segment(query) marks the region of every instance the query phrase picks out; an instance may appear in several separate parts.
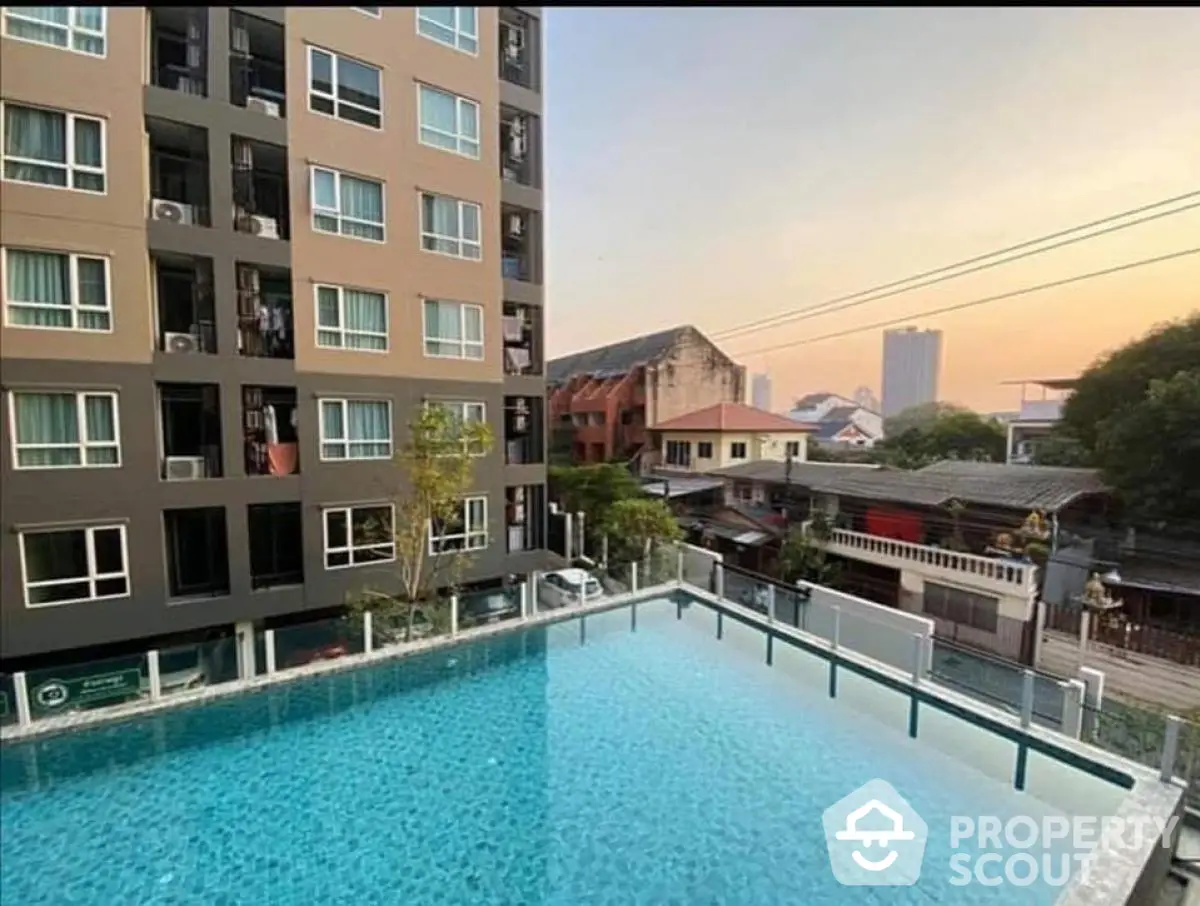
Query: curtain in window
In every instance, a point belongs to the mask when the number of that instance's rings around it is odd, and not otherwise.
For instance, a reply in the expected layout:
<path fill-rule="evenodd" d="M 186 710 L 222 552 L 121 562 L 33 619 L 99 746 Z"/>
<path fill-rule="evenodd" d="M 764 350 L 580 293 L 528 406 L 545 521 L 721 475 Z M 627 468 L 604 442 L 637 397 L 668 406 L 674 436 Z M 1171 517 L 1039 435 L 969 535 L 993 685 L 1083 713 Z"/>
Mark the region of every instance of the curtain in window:
<path fill-rule="evenodd" d="M 378 240 L 382 238 L 383 208 L 382 186 L 379 184 L 343 176 L 340 182 L 341 212 L 343 216 L 368 223 L 342 223 L 342 232 L 349 235 Z"/>
<path fill-rule="evenodd" d="M 439 236 L 458 237 L 458 206 L 456 201 L 445 197 L 425 195 L 423 198 L 425 231 Z"/>
<path fill-rule="evenodd" d="M 89 447 L 86 452 L 87 462 L 92 465 L 114 464 L 118 462 L 118 452 L 115 420 L 112 399 L 104 396 L 87 396 L 85 400 L 85 422 L 88 442 L 92 444 L 109 443 L 113 446 Z"/>
<path fill-rule="evenodd" d="M 327 459 L 342 458 L 346 457 L 345 446 L 342 442 L 346 440 L 346 436 L 342 406 L 337 402 L 322 402 L 321 407 L 322 434 L 325 439 L 323 454 Z"/>
<path fill-rule="evenodd" d="M 70 7 L 23 7 L 11 8 L 6 12 L 18 14 L 20 18 L 8 18 L 6 26 L 8 33 L 18 38 L 66 48 L 68 41 L 67 26 L 69 22 Z M 48 24 L 42 25 L 24 20 L 34 19 Z"/>
<path fill-rule="evenodd" d="M 340 330 L 341 326 L 338 301 L 338 291 L 331 287 L 319 287 L 317 293 L 318 341 L 321 345 L 332 346 L 343 346 Z"/>
<path fill-rule="evenodd" d="M 88 167 L 101 168 L 103 164 L 102 141 L 102 129 L 99 122 L 91 120 L 78 120 L 74 121 L 74 164 Z M 104 178 L 103 174 L 74 171 L 73 176 L 73 187 L 94 191 L 104 191 Z"/>
<path fill-rule="evenodd" d="M 350 290 L 343 290 L 343 302 L 346 322 L 344 326 L 347 331 L 356 333 L 346 337 L 346 346 L 352 348 L 381 350 L 386 348 L 386 317 L 384 297 L 379 294 Z"/>
<path fill-rule="evenodd" d="M 19 250 L 7 250 L 6 255 L 7 276 L 6 297 L 10 304 L 9 316 L 11 323 L 28 326 L 68 328 L 72 326 L 69 286 L 70 275 L 69 258 L 65 255 Z M 30 303 L 32 307 L 10 303 Z"/>
<path fill-rule="evenodd" d="M 62 166 L 46 166 L 8 161 L 5 165 L 7 178 L 50 185 L 67 186 L 66 159 L 66 118 L 63 114 L 29 108 L 7 105 L 5 109 L 4 129 L 5 141 L 4 152 L 6 156 L 54 162 Z"/>
<path fill-rule="evenodd" d="M 78 310 L 78 327 L 85 329 L 100 330 L 109 330 L 111 325 L 107 294 L 106 265 L 104 261 L 99 259 L 81 258 L 77 260 L 78 305 L 105 309 L 104 311 Z"/>
<path fill-rule="evenodd" d="M 480 343 L 483 339 L 483 330 L 482 313 L 481 309 L 472 306 L 468 306 L 463 309 L 465 330 L 465 339 L 469 342 Z"/>
<path fill-rule="evenodd" d="M 313 203 L 316 208 L 334 211 L 338 210 L 338 197 L 336 183 L 336 176 L 331 172 L 323 170 L 315 170 L 313 176 Z"/>
<path fill-rule="evenodd" d="M 14 395 L 18 465 L 32 467 L 80 464 L 79 436 L 75 394 L 33 394 L 19 393 Z M 59 445 L 38 449 L 19 449 L 25 444 L 38 445 Z"/>
<path fill-rule="evenodd" d="M 422 86 L 421 97 L 422 141 L 452 150 L 457 150 L 457 143 L 454 137 L 458 131 L 456 99 L 451 95 Z"/>
<path fill-rule="evenodd" d="M 350 401 L 347 406 L 351 458 L 382 457 L 390 455 L 390 427 L 388 423 L 388 405 L 381 401 Z"/>
<path fill-rule="evenodd" d="M 427 302 L 427 333 L 432 338 L 457 345 L 462 339 L 460 308 L 454 305 L 436 302 Z"/>

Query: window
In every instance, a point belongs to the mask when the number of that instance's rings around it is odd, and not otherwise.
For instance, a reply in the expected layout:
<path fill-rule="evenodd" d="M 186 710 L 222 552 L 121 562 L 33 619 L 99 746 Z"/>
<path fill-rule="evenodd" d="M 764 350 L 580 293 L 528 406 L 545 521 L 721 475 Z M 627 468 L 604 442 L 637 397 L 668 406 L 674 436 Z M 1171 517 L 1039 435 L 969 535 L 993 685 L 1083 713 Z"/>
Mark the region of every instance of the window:
<path fill-rule="evenodd" d="M 309 70 L 309 107 L 311 111 L 377 129 L 382 129 L 381 96 L 381 69 L 316 47 L 308 46 Z"/>
<path fill-rule="evenodd" d="M 712 442 L 698 442 L 697 447 L 697 459 L 713 459 L 713 446 Z"/>
<path fill-rule="evenodd" d="M 317 345 L 321 347 L 376 351 L 386 351 L 388 347 L 388 325 L 387 296 L 381 293 L 327 285 L 317 285 L 315 291 L 317 315 Z"/>
<path fill-rule="evenodd" d="M 392 456 L 392 406 L 389 400 L 358 400 L 320 399 L 320 436 L 322 460 L 364 460 L 387 459 Z"/>
<path fill-rule="evenodd" d="M 470 424 L 486 424 L 486 406 L 484 402 L 466 401 L 439 401 L 427 403 L 437 406 L 446 410 L 450 415 L 456 428 L 456 433 L 461 432 L 461 427 Z M 481 448 L 469 450 L 472 455 L 483 455 L 485 451 Z"/>
<path fill-rule="evenodd" d="M 691 443 L 684 441 L 674 441 L 668 440 L 666 443 L 666 460 L 668 465 L 685 466 L 690 466 L 691 460 Z"/>
<path fill-rule="evenodd" d="M 384 200 L 384 187 L 382 182 L 355 177 L 326 168 L 311 167 L 312 188 L 313 228 L 318 231 L 378 242 L 385 240 Z"/>
<path fill-rule="evenodd" d="M 789 441 L 785 443 L 785 456 L 789 458 L 799 458 L 801 454 L 800 451 L 800 441 Z"/>
<path fill-rule="evenodd" d="M 480 205 L 448 197 L 422 193 L 421 216 L 422 246 L 424 250 L 461 258 L 476 260 L 481 259 Z"/>
<path fill-rule="evenodd" d="M 487 520 L 487 496 L 473 496 L 464 498 L 461 513 L 453 520 L 443 523 L 431 519 L 429 530 L 430 539 L 429 546 L 430 555 L 454 551 L 472 551 L 486 548 L 488 543 Z"/>
<path fill-rule="evenodd" d="M 745 459 L 747 455 L 746 442 L 732 442 L 730 445 L 730 459 Z"/>
<path fill-rule="evenodd" d="M 927 581 L 924 584 L 924 610 L 927 615 L 965 625 L 986 632 L 993 633 L 997 632 L 999 599 L 997 598 Z"/>
<path fill-rule="evenodd" d="M 106 181 L 104 161 L 105 129 L 103 120 L 82 115 L 5 103 L 3 121 L 3 176 L 5 180 L 98 193 L 105 192 Z"/>
<path fill-rule="evenodd" d="M 251 588 L 257 589 L 303 583 L 304 575 L 303 512 L 299 502 L 278 503 L 252 504 L 247 507 L 249 533 Z"/>
<path fill-rule="evenodd" d="M 382 563 L 394 561 L 396 556 L 393 528 L 394 510 L 391 504 L 378 504 L 323 509 L 325 567 L 328 571 L 371 563 Z"/>
<path fill-rule="evenodd" d="M 26 607 L 35 607 L 125 597 L 130 594 L 126 534 L 124 525 L 103 525 L 92 527 L 22 532 L 19 537 Z"/>
<path fill-rule="evenodd" d="M 419 85 L 419 140 L 423 144 L 476 159 L 480 156 L 479 132 L 480 128 L 480 108 L 475 101 L 424 85 Z"/>
<path fill-rule="evenodd" d="M 106 55 L 106 7 L 8 7 L 4 9 L 4 34 L 8 37 L 39 44 L 66 49 L 83 54 L 101 57 Z"/>
<path fill-rule="evenodd" d="M 382 18 L 382 7 L 355 7 L 354 9 L 374 18 Z"/>
<path fill-rule="evenodd" d="M 10 397 L 10 424 L 14 447 L 14 462 L 17 469 L 34 469 L 120 466 L 119 424 L 117 394 L 102 392 L 13 392 Z"/>
<path fill-rule="evenodd" d="M 5 249 L 3 260 L 6 323 L 11 326 L 94 331 L 112 331 L 108 259 L 94 256 L 18 249 Z"/>
<path fill-rule="evenodd" d="M 419 34 L 468 54 L 475 55 L 478 51 L 477 7 L 417 7 L 417 29 Z"/>
<path fill-rule="evenodd" d="M 740 483 L 735 485 L 734 490 L 735 496 L 738 501 L 746 503 L 753 503 L 754 495 L 754 489 L 752 484 Z"/>
<path fill-rule="evenodd" d="M 484 357 L 483 324 L 483 311 L 481 305 L 425 299 L 423 321 L 425 356 L 465 359 L 481 361 Z"/>

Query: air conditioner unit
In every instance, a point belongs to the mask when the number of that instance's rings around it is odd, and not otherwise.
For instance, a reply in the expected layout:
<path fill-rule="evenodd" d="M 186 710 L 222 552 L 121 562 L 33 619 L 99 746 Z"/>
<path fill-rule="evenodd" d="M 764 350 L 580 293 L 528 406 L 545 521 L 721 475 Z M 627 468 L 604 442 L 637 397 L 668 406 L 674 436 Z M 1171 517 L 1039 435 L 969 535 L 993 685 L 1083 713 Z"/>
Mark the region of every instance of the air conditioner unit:
<path fill-rule="evenodd" d="M 510 237 L 519 237 L 523 235 L 524 227 L 523 218 L 518 214 L 510 214 L 508 218 L 507 232 Z"/>
<path fill-rule="evenodd" d="M 198 352 L 200 346 L 199 337 L 191 333 L 175 332 L 165 332 L 163 338 L 164 351 L 171 353 L 191 353 Z"/>
<path fill-rule="evenodd" d="M 255 111 L 278 119 L 281 115 L 281 108 L 278 102 L 257 97 L 248 97 L 246 104 L 247 109 Z"/>
<path fill-rule="evenodd" d="M 167 200 L 155 199 L 151 201 L 151 220 L 162 221 L 190 225 L 195 222 L 194 209 L 192 205 Z"/>
<path fill-rule="evenodd" d="M 280 239 L 278 224 L 275 218 L 259 215 L 252 215 L 249 219 L 251 233 L 264 238 L 273 239 Z"/>
<path fill-rule="evenodd" d="M 527 139 L 524 127 L 519 119 L 515 119 L 509 122 L 509 154 L 512 159 L 516 161 L 522 161 L 527 151 Z"/>
<path fill-rule="evenodd" d="M 205 458 L 201 457 L 169 456 L 164 459 L 164 476 L 166 480 L 192 480 L 204 478 L 206 474 Z"/>

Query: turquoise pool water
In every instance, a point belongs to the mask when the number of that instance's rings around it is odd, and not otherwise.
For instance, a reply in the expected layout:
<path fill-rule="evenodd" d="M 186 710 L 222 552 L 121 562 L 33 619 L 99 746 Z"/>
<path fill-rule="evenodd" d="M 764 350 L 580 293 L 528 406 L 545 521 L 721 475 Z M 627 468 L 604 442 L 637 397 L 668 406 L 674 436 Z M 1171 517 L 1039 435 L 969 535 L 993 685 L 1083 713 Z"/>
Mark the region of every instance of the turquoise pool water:
<path fill-rule="evenodd" d="M 52 739 L 7 746 L 0 753 L 0 902 L 17 906 L 183 906 L 378 904 L 413 906 L 777 906 L 1051 905 L 1056 889 L 949 885 L 949 826 L 950 814 L 1028 815 L 1036 804 L 955 760 L 908 740 L 904 731 L 831 703 L 822 689 L 799 685 L 727 639 L 719 641 L 676 619 L 674 603 L 639 604 L 636 633 L 626 610 L 588 619 L 585 645 L 575 622 L 432 655 L 280 686 L 263 692 Z M 846 888 L 830 872 L 821 820 L 823 811 L 863 782 L 882 776 L 902 793 L 930 825 L 925 872 L 913 888 Z"/>

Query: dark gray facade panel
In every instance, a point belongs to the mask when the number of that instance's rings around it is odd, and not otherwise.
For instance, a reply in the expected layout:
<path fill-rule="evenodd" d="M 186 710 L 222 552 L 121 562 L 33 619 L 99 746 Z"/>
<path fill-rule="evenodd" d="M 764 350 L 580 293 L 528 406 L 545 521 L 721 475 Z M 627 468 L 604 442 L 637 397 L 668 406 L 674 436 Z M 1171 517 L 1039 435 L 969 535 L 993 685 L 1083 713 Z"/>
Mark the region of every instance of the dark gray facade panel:
<path fill-rule="evenodd" d="M 503 286 L 504 301 L 537 306 L 544 305 L 544 289 L 542 285 L 525 281 L 509 279 L 503 279 Z"/>
<path fill-rule="evenodd" d="M 524 185 L 508 180 L 502 180 L 501 199 L 502 203 L 540 212 L 544 210 L 544 194 L 541 189 Z"/>

